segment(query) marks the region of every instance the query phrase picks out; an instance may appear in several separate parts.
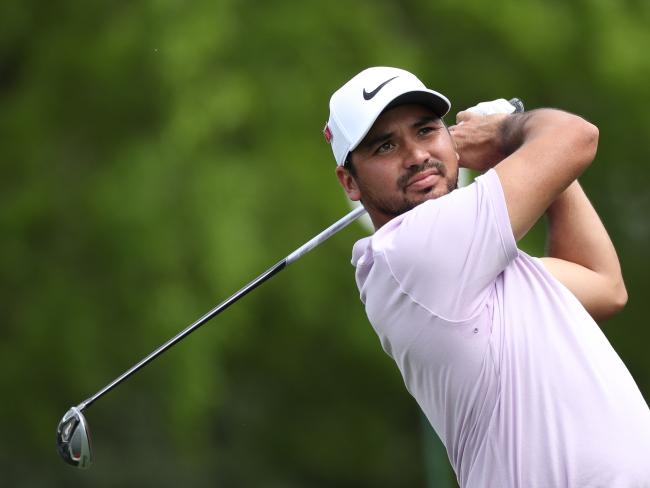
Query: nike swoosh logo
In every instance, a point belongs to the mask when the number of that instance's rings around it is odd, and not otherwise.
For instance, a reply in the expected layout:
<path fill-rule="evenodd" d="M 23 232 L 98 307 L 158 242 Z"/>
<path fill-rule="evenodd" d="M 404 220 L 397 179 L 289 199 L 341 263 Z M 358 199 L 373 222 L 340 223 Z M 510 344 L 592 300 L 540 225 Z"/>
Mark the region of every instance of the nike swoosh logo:
<path fill-rule="evenodd" d="M 369 92 L 366 91 L 364 87 L 363 91 L 363 97 L 365 100 L 369 100 L 373 98 L 385 85 L 394 79 L 398 77 L 399 76 L 395 76 L 395 77 L 389 79 L 385 81 L 378 86 L 373 90 Z"/>

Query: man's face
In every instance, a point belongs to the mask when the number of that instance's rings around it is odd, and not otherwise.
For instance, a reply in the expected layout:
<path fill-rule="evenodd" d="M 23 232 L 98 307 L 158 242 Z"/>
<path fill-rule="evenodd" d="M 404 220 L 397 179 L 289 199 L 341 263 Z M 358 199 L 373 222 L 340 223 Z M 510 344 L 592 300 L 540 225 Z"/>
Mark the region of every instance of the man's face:
<path fill-rule="evenodd" d="M 364 139 L 351 154 L 352 162 L 356 173 L 353 177 L 345 168 L 337 167 L 337 176 L 351 199 L 361 201 L 371 217 L 376 228 L 425 201 L 443 196 L 457 187 L 458 171 L 458 159 L 452 139 L 443 123 L 430 108 L 419 105 L 402 105 L 383 112 Z"/>

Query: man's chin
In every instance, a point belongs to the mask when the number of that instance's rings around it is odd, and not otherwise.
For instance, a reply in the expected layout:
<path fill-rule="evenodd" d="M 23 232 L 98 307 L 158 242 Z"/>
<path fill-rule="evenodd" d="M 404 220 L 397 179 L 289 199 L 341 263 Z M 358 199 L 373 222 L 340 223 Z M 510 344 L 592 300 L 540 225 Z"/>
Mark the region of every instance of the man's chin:
<path fill-rule="evenodd" d="M 403 195 L 403 200 L 399 202 L 390 203 L 386 201 L 371 200 L 364 202 L 362 198 L 362 203 L 368 208 L 373 208 L 383 215 L 393 218 L 403 214 L 409 211 L 427 201 L 436 199 L 446 195 L 457 188 L 457 178 L 453 182 L 447 181 L 441 184 L 415 192 L 408 192 Z"/>
<path fill-rule="evenodd" d="M 426 201 L 439 198 L 448 194 L 455 189 L 457 189 L 457 179 L 453 185 L 439 185 L 424 189 L 417 192 L 416 191 L 414 195 L 407 197 L 407 200 L 411 202 L 416 206 Z"/>
<path fill-rule="evenodd" d="M 410 197 L 405 199 L 405 202 L 400 213 L 403 213 L 412 209 L 427 201 L 436 199 L 449 193 L 443 190 L 438 190 L 432 189 L 428 191 L 424 191 L 417 195 L 414 195 Z"/>

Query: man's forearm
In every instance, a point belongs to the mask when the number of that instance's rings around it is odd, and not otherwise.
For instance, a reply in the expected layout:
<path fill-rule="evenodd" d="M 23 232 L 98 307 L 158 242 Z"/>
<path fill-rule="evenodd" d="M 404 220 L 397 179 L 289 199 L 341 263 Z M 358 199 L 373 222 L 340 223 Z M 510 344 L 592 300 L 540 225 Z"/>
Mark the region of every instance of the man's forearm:
<path fill-rule="evenodd" d="M 504 193 L 510 221 L 515 238 L 519 241 L 557 198 L 591 163 L 596 153 L 599 133 L 597 127 L 578 116 L 554 109 L 540 109 L 523 114 L 511 115 L 498 114 L 487 116 L 476 116 L 466 111 L 457 114 L 458 124 L 449 128 L 456 142 L 460 166 L 482 172 L 494 167 L 499 177 Z"/>
<path fill-rule="evenodd" d="M 605 228 L 579 183 L 575 181 L 553 202 L 546 213 L 548 225 L 547 250 L 549 257 L 576 264 L 595 274 L 565 268 L 558 271 L 558 263 L 550 263 L 552 268 L 567 279 L 562 282 L 581 280 L 591 287 L 597 287 L 601 290 L 597 294 L 590 293 L 599 303 L 592 303 L 592 310 L 604 311 L 596 314 L 604 317 L 612 314 L 622 307 L 627 299 L 626 291 L 617 254 L 613 244 Z M 574 273 L 571 277 L 567 277 L 567 272 Z M 584 287 L 585 283 L 580 283 L 579 288 Z"/>
<path fill-rule="evenodd" d="M 484 172 L 495 166 L 522 146 L 526 140 L 534 137 L 554 125 L 555 120 L 560 111 L 553 109 L 537 109 L 523 113 L 507 114 L 496 114 L 488 116 L 478 116 L 473 119 L 471 124 L 460 123 L 449 127 L 460 157 L 459 164 L 463 167 L 481 172 Z M 467 112 L 461 112 L 457 115 L 461 117 Z M 549 154 L 554 149 L 549 148 Z"/>
<path fill-rule="evenodd" d="M 548 228 L 547 248 L 549 256 L 555 257 L 579 264 L 591 270 L 604 273 L 613 276 L 620 276 L 621 272 L 618 258 L 615 249 L 603 224 L 579 183 L 575 181 L 552 203 L 547 212 Z"/>

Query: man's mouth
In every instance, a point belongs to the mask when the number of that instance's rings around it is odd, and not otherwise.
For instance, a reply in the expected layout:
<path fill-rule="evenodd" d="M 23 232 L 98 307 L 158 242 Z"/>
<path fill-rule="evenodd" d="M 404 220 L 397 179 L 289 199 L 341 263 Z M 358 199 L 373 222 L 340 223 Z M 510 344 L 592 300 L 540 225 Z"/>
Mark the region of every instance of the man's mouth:
<path fill-rule="evenodd" d="M 436 169 L 430 169 L 417 174 L 410 179 L 406 185 L 405 189 L 410 189 L 416 191 L 424 189 L 435 185 L 436 182 L 440 175 L 439 171 Z"/>
<path fill-rule="evenodd" d="M 446 169 L 443 162 L 430 160 L 419 167 L 413 167 L 410 172 L 401 176 L 398 181 L 398 187 L 404 192 L 408 191 L 408 190 L 419 191 L 425 190 L 434 186 L 439 178 L 444 177 L 446 173 Z"/>

